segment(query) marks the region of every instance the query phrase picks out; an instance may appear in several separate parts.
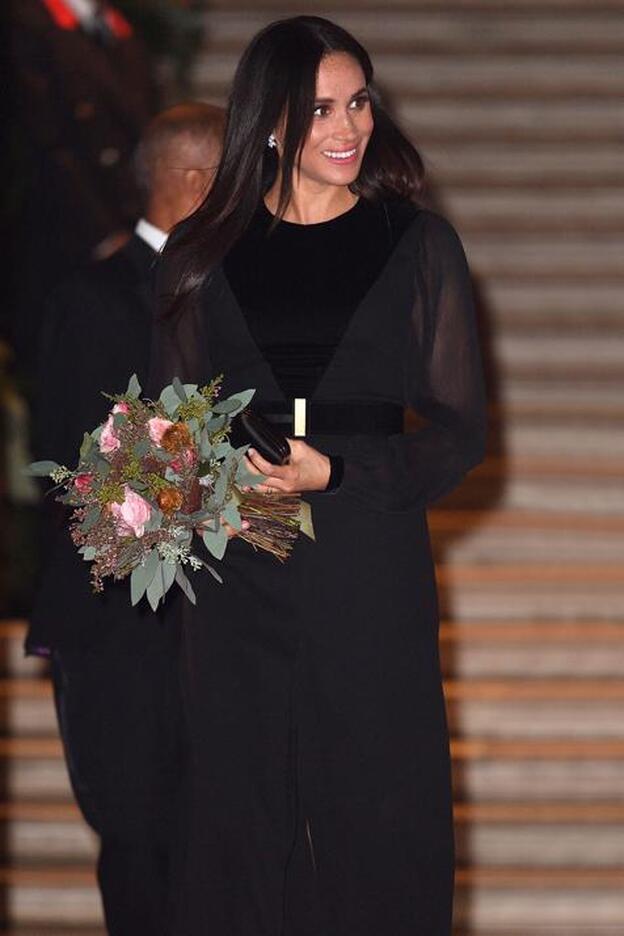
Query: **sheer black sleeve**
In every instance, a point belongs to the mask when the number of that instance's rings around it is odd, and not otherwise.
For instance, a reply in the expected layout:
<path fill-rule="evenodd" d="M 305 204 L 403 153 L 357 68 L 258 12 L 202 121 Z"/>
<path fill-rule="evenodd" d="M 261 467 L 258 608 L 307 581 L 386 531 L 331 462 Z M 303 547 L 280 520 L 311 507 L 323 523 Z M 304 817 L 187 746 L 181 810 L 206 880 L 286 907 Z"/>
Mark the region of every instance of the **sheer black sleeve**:
<path fill-rule="evenodd" d="M 360 499 L 374 509 L 397 510 L 422 507 L 450 491 L 470 469 L 480 462 L 484 455 L 486 428 L 485 400 L 470 277 L 462 245 L 452 226 L 439 216 L 423 211 L 421 235 L 415 273 L 415 295 L 403 365 L 404 402 L 426 421 L 422 429 L 383 440 L 361 437 L 353 438 L 345 457 L 342 493 Z"/>
<path fill-rule="evenodd" d="M 210 377 L 209 363 L 206 350 L 200 292 L 181 299 L 179 293 L 179 285 L 185 271 L 188 260 L 188 247 L 181 246 L 180 242 L 187 228 L 187 222 L 182 222 L 173 232 L 158 260 L 155 278 L 155 314 L 151 341 L 149 374 L 146 389 L 146 395 L 157 400 L 162 389 L 171 383 L 175 376 L 185 382 L 205 383 Z"/>

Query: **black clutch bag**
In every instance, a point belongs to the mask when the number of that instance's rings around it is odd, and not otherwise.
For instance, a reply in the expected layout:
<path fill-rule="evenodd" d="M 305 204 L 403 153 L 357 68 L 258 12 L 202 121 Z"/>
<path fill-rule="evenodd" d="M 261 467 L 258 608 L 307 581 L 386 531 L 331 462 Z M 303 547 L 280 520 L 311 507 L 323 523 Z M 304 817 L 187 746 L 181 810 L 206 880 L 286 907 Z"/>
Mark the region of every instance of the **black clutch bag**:
<path fill-rule="evenodd" d="M 274 465 L 283 465 L 288 462 L 290 455 L 290 448 L 286 436 L 270 421 L 252 409 L 248 408 L 237 416 L 232 425 L 232 443 L 238 446 L 247 444 L 257 450 L 261 456 Z"/>

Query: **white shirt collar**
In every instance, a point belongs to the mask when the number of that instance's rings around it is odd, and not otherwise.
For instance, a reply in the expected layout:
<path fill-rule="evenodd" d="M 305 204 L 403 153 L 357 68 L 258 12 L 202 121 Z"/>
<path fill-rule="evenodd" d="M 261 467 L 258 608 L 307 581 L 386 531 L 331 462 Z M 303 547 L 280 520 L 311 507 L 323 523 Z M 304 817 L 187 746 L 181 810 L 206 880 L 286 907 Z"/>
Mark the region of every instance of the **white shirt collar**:
<path fill-rule="evenodd" d="M 155 252 L 160 253 L 164 247 L 168 238 L 168 234 L 146 220 L 142 217 L 137 223 L 135 229 L 135 234 L 146 242 Z"/>
<path fill-rule="evenodd" d="M 87 24 L 92 20 L 96 13 L 97 9 L 97 5 L 96 0 L 65 0 L 65 4 L 69 7 L 81 23 Z"/>

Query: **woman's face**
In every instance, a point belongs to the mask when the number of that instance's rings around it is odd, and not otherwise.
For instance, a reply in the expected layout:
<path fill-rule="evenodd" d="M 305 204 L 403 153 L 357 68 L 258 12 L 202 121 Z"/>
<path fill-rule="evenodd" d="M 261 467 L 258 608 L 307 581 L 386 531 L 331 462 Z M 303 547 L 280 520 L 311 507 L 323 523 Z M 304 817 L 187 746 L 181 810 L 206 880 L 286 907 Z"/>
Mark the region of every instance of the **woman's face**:
<path fill-rule="evenodd" d="M 357 179 L 363 157 L 373 129 L 374 124 L 369 97 L 363 72 L 357 61 L 346 53 L 331 53 L 321 60 L 318 71 L 314 114 L 309 132 L 301 151 L 300 171 L 299 182 L 306 181 L 323 185 L 346 186 Z"/>

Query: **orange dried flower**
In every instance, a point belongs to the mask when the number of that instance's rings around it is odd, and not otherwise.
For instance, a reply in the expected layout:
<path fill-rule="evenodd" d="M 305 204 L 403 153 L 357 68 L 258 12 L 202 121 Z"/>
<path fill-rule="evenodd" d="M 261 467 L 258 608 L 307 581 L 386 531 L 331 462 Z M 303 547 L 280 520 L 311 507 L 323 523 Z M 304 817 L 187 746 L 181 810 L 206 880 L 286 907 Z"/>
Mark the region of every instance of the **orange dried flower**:
<path fill-rule="evenodd" d="M 157 502 L 161 510 L 166 514 L 170 514 L 180 509 L 183 503 L 183 495 L 174 487 L 169 487 L 160 491 L 157 496 Z"/>
<path fill-rule="evenodd" d="M 182 452 L 192 446 L 192 437 L 188 426 L 184 423 L 175 423 L 166 429 L 161 438 L 161 446 L 168 452 L 172 454 L 177 454 Z"/>

